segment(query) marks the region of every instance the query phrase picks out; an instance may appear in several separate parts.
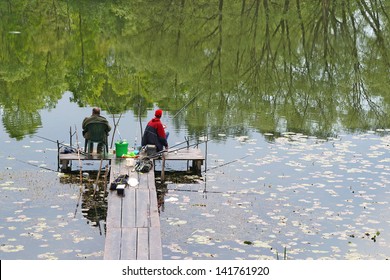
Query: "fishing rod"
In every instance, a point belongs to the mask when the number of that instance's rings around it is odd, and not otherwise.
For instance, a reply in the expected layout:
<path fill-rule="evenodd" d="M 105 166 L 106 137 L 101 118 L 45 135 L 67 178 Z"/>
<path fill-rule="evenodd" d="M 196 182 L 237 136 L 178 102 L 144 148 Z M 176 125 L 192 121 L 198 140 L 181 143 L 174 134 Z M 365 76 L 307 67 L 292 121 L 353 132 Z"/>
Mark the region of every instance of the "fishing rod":
<path fill-rule="evenodd" d="M 186 107 L 190 105 L 201 92 L 200 89 L 197 94 L 194 96 L 181 108 L 179 110 L 172 118 L 173 119 L 183 111 Z"/>
<path fill-rule="evenodd" d="M 198 145 L 199 144 L 208 143 L 206 142 L 212 141 L 211 137 L 210 139 L 211 133 L 217 133 L 225 130 L 228 128 L 232 128 L 241 126 L 245 123 L 241 123 L 239 124 L 238 124 L 222 127 L 217 130 L 214 130 L 205 134 L 204 136 L 200 136 L 204 139 L 200 141 L 195 143 L 196 144 L 189 145 L 190 140 L 191 141 L 198 140 L 197 138 L 193 137 L 194 138 L 185 137 L 184 136 L 185 140 L 174 145 L 169 147 L 171 148 L 182 145 L 182 144 L 187 143 L 187 146 L 182 148 L 178 149 L 179 150 L 189 147 Z M 176 150 L 169 150 L 168 153 L 178 151 Z"/>
<path fill-rule="evenodd" d="M 15 158 L 16 161 L 26 164 L 42 169 L 57 173 L 61 173 L 57 171 L 56 170 L 52 169 L 42 166 L 26 161 L 25 161 L 18 159 Z"/>
<path fill-rule="evenodd" d="M 117 121 L 115 119 L 115 114 L 113 114 L 110 106 L 109 105 L 109 104 L 103 95 L 101 96 L 105 105 L 106 103 L 108 113 L 112 115 L 114 125 L 114 129 L 112 134 L 111 141 L 110 149 L 112 149 L 114 140 L 115 132 L 118 131 L 118 134 L 121 141 L 122 139 L 118 126 L 119 126 L 119 123 L 122 117 L 123 113 L 120 113 L 119 117 Z M 128 101 L 125 105 L 125 109 L 126 108 L 129 102 Z"/>
<path fill-rule="evenodd" d="M 196 190 L 183 189 L 171 188 L 167 188 L 168 191 L 172 191 L 187 192 L 194 192 L 198 193 L 203 192 L 201 193 L 206 192 L 208 193 L 223 194 L 227 192 L 215 191 L 210 191 L 200 190 L 202 191 Z"/>
<path fill-rule="evenodd" d="M 181 145 L 185 143 L 187 143 L 187 147 L 190 141 L 198 140 L 197 138 L 193 137 L 194 138 L 184 137 L 185 139 L 184 141 L 169 147 L 172 148 Z M 243 123 L 239 124 L 237 124 L 229 126 L 221 127 L 220 129 L 212 131 L 213 133 L 217 133 L 226 129 L 227 128 L 237 127 L 243 125 Z M 210 131 L 208 134 L 207 132 L 204 136 L 200 136 L 204 139 L 207 139 L 205 140 L 201 140 L 203 141 L 199 142 L 200 144 L 205 143 L 209 141 L 212 141 L 212 139 L 210 139 L 211 133 Z"/>
<path fill-rule="evenodd" d="M 140 139 L 141 138 L 142 140 L 143 131 L 142 127 L 141 110 L 141 104 L 142 100 L 140 97 L 138 104 L 138 118 L 141 135 Z M 137 131 L 135 134 L 134 145 L 134 149 L 136 148 L 137 144 Z"/>
<path fill-rule="evenodd" d="M 82 162 L 80 156 L 80 150 L 78 136 L 76 124 L 75 126 L 76 142 L 78 146 L 76 147 L 78 148 L 77 151 L 79 166 L 79 170 L 80 182 L 80 187 L 82 183 Z"/>
<path fill-rule="evenodd" d="M 182 142 L 176 144 L 172 146 L 169 147 L 171 148 L 176 147 L 181 145 L 185 143 L 187 143 L 187 147 L 189 144 L 189 138 L 187 138 L 185 137 L 186 140 Z"/>
<path fill-rule="evenodd" d="M 171 148 L 167 151 L 162 151 L 154 153 L 148 156 L 149 157 L 154 158 L 152 157 L 157 157 L 161 156 L 162 153 L 173 153 L 184 149 L 188 149 L 190 147 L 194 147 L 204 143 L 208 144 L 207 143 L 213 140 L 209 138 L 210 133 L 209 133 L 202 137 L 205 140 L 198 141 L 195 143 L 190 145 L 189 142 L 195 140 L 199 140 L 195 138 L 191 139 L 187 137 L 185 137 L 185 140 L 176 144 L 172 146 L 169 147 Z M 186 146 L 175 149 L 172 150 L 173 147 L 176 147 L 186 143 L 187 144 Z M 238 124 L 234 126 L 237 126 L 241 124 Z"/>
<path fill-rule="evenodd" d="M 37 135 L 35 135 L 33 136 L 41 139 L 46 140 L 50 142 L 55 143 L 58 145 L 62 145 L 61 146 L 77 150 L 78 149 L 80 149 L 75 147 L 74 147 L 70 145 L 63 144 L 63 142 L 60 142 L 52 140 L 48 138 Z M 79 152 L 84 155 L 87 155 L 87 153 L 80 150 Z"/>
<path fill-rule="evenodd" d="M 186 149 L 188 149 L 190 147 L 195 147 L 201 144 L 205 143 L 212 140 L 205 140 L 193 144 L 182 147 L 172 150 L 171 149 L 167 151 L 165 150 L 160 151 L 147 156 L 145 157 L 154 158 L 159 157 L 164 153 L 174 153 L 181 150 Z M 178 144 L 178 145 L 181 144 L 188 142 L 186 141 L 184 142 Z"/>
<path fill-rule="evenodd" d="M 209 168 L 203 171 L 204 172 L 205 172 L 215 169 L 228 165 L 243 159 L 250 156 L 251 155 L 245 155 L 245 156 L 238 158 L 228 162 L 222 164 L 214 167 Z"/>

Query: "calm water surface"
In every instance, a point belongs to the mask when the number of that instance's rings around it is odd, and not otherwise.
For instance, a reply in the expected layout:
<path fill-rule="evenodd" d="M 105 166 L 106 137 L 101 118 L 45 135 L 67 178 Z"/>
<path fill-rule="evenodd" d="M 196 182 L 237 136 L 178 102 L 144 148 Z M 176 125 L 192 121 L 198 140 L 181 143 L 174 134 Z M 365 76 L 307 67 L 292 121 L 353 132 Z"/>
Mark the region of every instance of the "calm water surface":
<path fill-rule="evenodd" d="M 260 134 L 249 129 L 249 134 L 238 137 L 224 135 L 222 126 L 219 136 L 209 141 L 207 147 L 207 171 L 187 184 L 183 177 L 169 177 L 165 185 L 158 184 L 161 203 L 160 212 L 164 259 L 272 259 L 281 258 L 285 248 L 289 259 L 387 259 L 390 254 L 389 194 L 390 169 L 389 165 L 390 132 L 385 129 L 358 134 L 342 134 L 335 138 L 321 139 L 288 131 L 280 135 Z M 93 199 L 87 191 L 91 189 L 92 182 L 85 179 L 82 185 L 57 172 L 57 144 L 39 137 L 69 142 L 69 129 L 80 132 L 82 118 L 90 113 L 90 108 L 80 108 L 69 102 L 70 93 L 66 93 L 55 109 L 41 112 L 43 123 L 36 135 L 18 141 L 8 138 L 7 134 L 1 129 L 0 164 L 1 221 L 0 226 L 0 259 L 102 259 L 104 246 L 104 204 L 101 198 Z M 129 112 L 119 123 L 120 135 L 131 143 L 139 139 L 139 127 L 135 117 Z M 171 131 L 170 145 L 184 141 L 185 129 Z M 168 170 L 185 170 L 185 164 L 169 163 Z M 163 119 L 170 128 L 171 116 L 167 112 Z M 84 164 L 83 170 L 93 169 L 98 167 Z M 201 143 L 200 148 L 205 151 L 206 145 Z M 117 133 L 114 141 L 120 139 Z M 78 170 L 78 166 L 74 164 L 73 169 Z"/>

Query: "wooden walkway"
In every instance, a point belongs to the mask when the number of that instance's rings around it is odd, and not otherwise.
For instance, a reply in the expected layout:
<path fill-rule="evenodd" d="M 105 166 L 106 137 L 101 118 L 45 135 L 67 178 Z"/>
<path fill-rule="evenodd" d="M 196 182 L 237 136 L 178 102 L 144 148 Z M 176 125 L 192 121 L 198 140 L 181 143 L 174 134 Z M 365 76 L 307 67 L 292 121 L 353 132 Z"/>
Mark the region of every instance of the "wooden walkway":
<path fill-rule="evenodd" d="M 124 190 L 124 195 L 119 194 L 114 190 L 108 190 L 108 206 L 106 222 L 106 234 L 104 250 L 104 260 L 157 260 L 162 259 L 162 248 L 160 224 L 157 201 L 157 194 L 155 184 L 155 175 L 152 169 L 149 173 L 141 173 L 133 171 L 133 167 L 126 166 L 126 159 L 118 158 L 111 154 L 104 157 L 97 155 L 88 156 L 73 154 L 58 154 L 59 168 L 64 171 L 69 170 L 72 161 L 98 160 L 110 160 L 110 184 L 120 175 L 129 175 L 128 182 L 132 178 L 136 179 L 139 183 L 135 186 L 127 186 Z M 179 160 L 192 161 L 192 169 L 196 172 L 200 173 L 200 169 L 204 161 L 204 157 L 199 149 L 191 148 L 179 150 L 175 152 L 166 153 L 162 158 L 162 166 L 161 179 L 164 180 L 165 162 L 171 160 Z"/>
<path fill-rule="evenodd" d="M 109 191 L 108 198 L 108 209 L 106 223 L 107 228 L 104 253 L 104 259 L 117 260 L 155 260 L 162 259 L 162 252 L 160 223 L 157 202 L 157 197 L 154 174 L 153 170 L 144 174 L 130 171 L 134 167 L 126 167 L 124 159 L 116 159 L 111 161 L 111 169 L 110 182 L 120 175 L 129 174 L 129 178 L 134 178 L 138 180 L 139 184 L 135 187 L 129 186 L 124 189 L 124 196 L 117 194 L 117 191 Z"/>

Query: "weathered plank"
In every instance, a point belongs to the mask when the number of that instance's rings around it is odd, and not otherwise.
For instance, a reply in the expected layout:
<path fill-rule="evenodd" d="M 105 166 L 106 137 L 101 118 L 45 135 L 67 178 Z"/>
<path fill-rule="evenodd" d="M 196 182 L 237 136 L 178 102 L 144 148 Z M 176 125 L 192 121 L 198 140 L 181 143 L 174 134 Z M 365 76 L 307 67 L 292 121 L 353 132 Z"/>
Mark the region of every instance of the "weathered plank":
<path fill-rule="evenodd" d="M 108 154 L 108 153 L 104 155 L 105 154 L 79 154 L 75 153 L 61 154 L 60 152 L 59 157 L 59 159 L 62 160 L 100 160 L 102 159 L 107 160 L 111 160 L 116 158 L 116 156 L 112 154 Z"/>
<path fill-rule="evenodd" d="M 84 161 L 88 160 L 90 161 L 103 160 L 101 159 L 110 161 L 116 158 L 117 157 L 113 154 L 107 154 L 109 153 L 103 154 L 80 154 L 74 153 L 62 154 L 58 152 L 58 166 L 63 172 L 70 171 L 71 167 L 70 168 L 70 163 L 73 161 Z"/>
<path fill-rule="evenodd" d="M 162 159 L 161 176 L 161 180 L 164 181 L 165 179 L 165 162 L 169 160 L 178 161 L 192 161 L 192 168 L 194 171 L 199 173 L 201 169 L 201 167 L 205 158 L 201 152 L 200 149 L 196 148 L 188 148 L 186 149 L 181 149 L 176 151 L 165 153 L 163 153 Z"/>
<path fill-rule="evenodd" d="M 152 260 L 161 260 L 162 258 L 162 252 L 161 247 L 162 249 L 161 233 L 160 226 L 156 227 L 153 226 L 149 228 L 149 240 L 150 246 L 149 259 Z"/>
<path fill-rule="evenodd" d="M 149 204 L 150 206 L 149 197 L 149 190 L 143 189 L 138 189 L 137 193 L 136 202 L 136 227 L 140 228 L 149 227 Z"/>
<path fill-rule="evenodd" d="M 149 233 L 148 228 L 138 228 L 137 248 L 137 260 L 148 260 L 149 258 L 149 251 L 150 247 L 149 240 Z"/>
<path fill-rule="evenodd" d="M 125 227 L 122 229 L 122 233 L 121 254 L 121 258 L 119 259 L 126 260 L 135 260 L 137 257 L 137 229 L 134 227 Z"/>
<path fill-rule="evenodd" d="M 109 206 L 107 210 L 106 224 L 113 228 L 119 228 L 123 225 L 121 225 L 122 207 L 122 197 L 117 195 L 109 195 L 108 198 L 108 204 Z"/>
<path fill-rule="evenodd" d="M 170 151 L 168 153 L 164 153 L 165 159 L 168 160 L 204 160 L 205 158 L 200 149 L 199 148 L 195 148 L 191 147 L 186 149 L 186 148 Z"/>
<path fill-rule="evenodd" d="M 135 189 L 131 189 L 127 188 L 125 190 L 125 195 L 123 199 L 122 212 L 122 227 L 127 228 L 135 228 L 136 226 L 136 214 L 135 214 L 137 210 L 136 207 L 136 193 L 137 193 Z"/>
<path fill-rule="evenodd" d="M 156 228 L 160 228 L 160 218 L 158 208 L 157 196 L 157 192 L 152 190 L 149 190 L 150 202 L 150 214 L 149 212 L 150 218 L 150 227 Z"/>
<path fill-rule="evenodd" d="M 122 233 L 122 229 L 117 227 L 109 227 L 111 228 L 107 228 L 107 230 L 105 240 L 104 255 L 104 259 L 111 260 L 120 260 L 121 258 L 121 253 Z"/>

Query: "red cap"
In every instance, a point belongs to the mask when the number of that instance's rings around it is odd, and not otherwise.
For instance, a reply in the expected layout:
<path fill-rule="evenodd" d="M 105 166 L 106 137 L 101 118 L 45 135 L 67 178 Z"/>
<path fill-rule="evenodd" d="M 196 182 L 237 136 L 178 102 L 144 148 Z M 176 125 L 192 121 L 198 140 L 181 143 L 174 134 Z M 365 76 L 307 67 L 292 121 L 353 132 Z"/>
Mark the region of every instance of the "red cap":
<path fill-rule="evenodd" d="M 157 109 L 155 112 L 155 116 L 159 118 L 162 116 L 163 111 L 161 109 Z"/>

